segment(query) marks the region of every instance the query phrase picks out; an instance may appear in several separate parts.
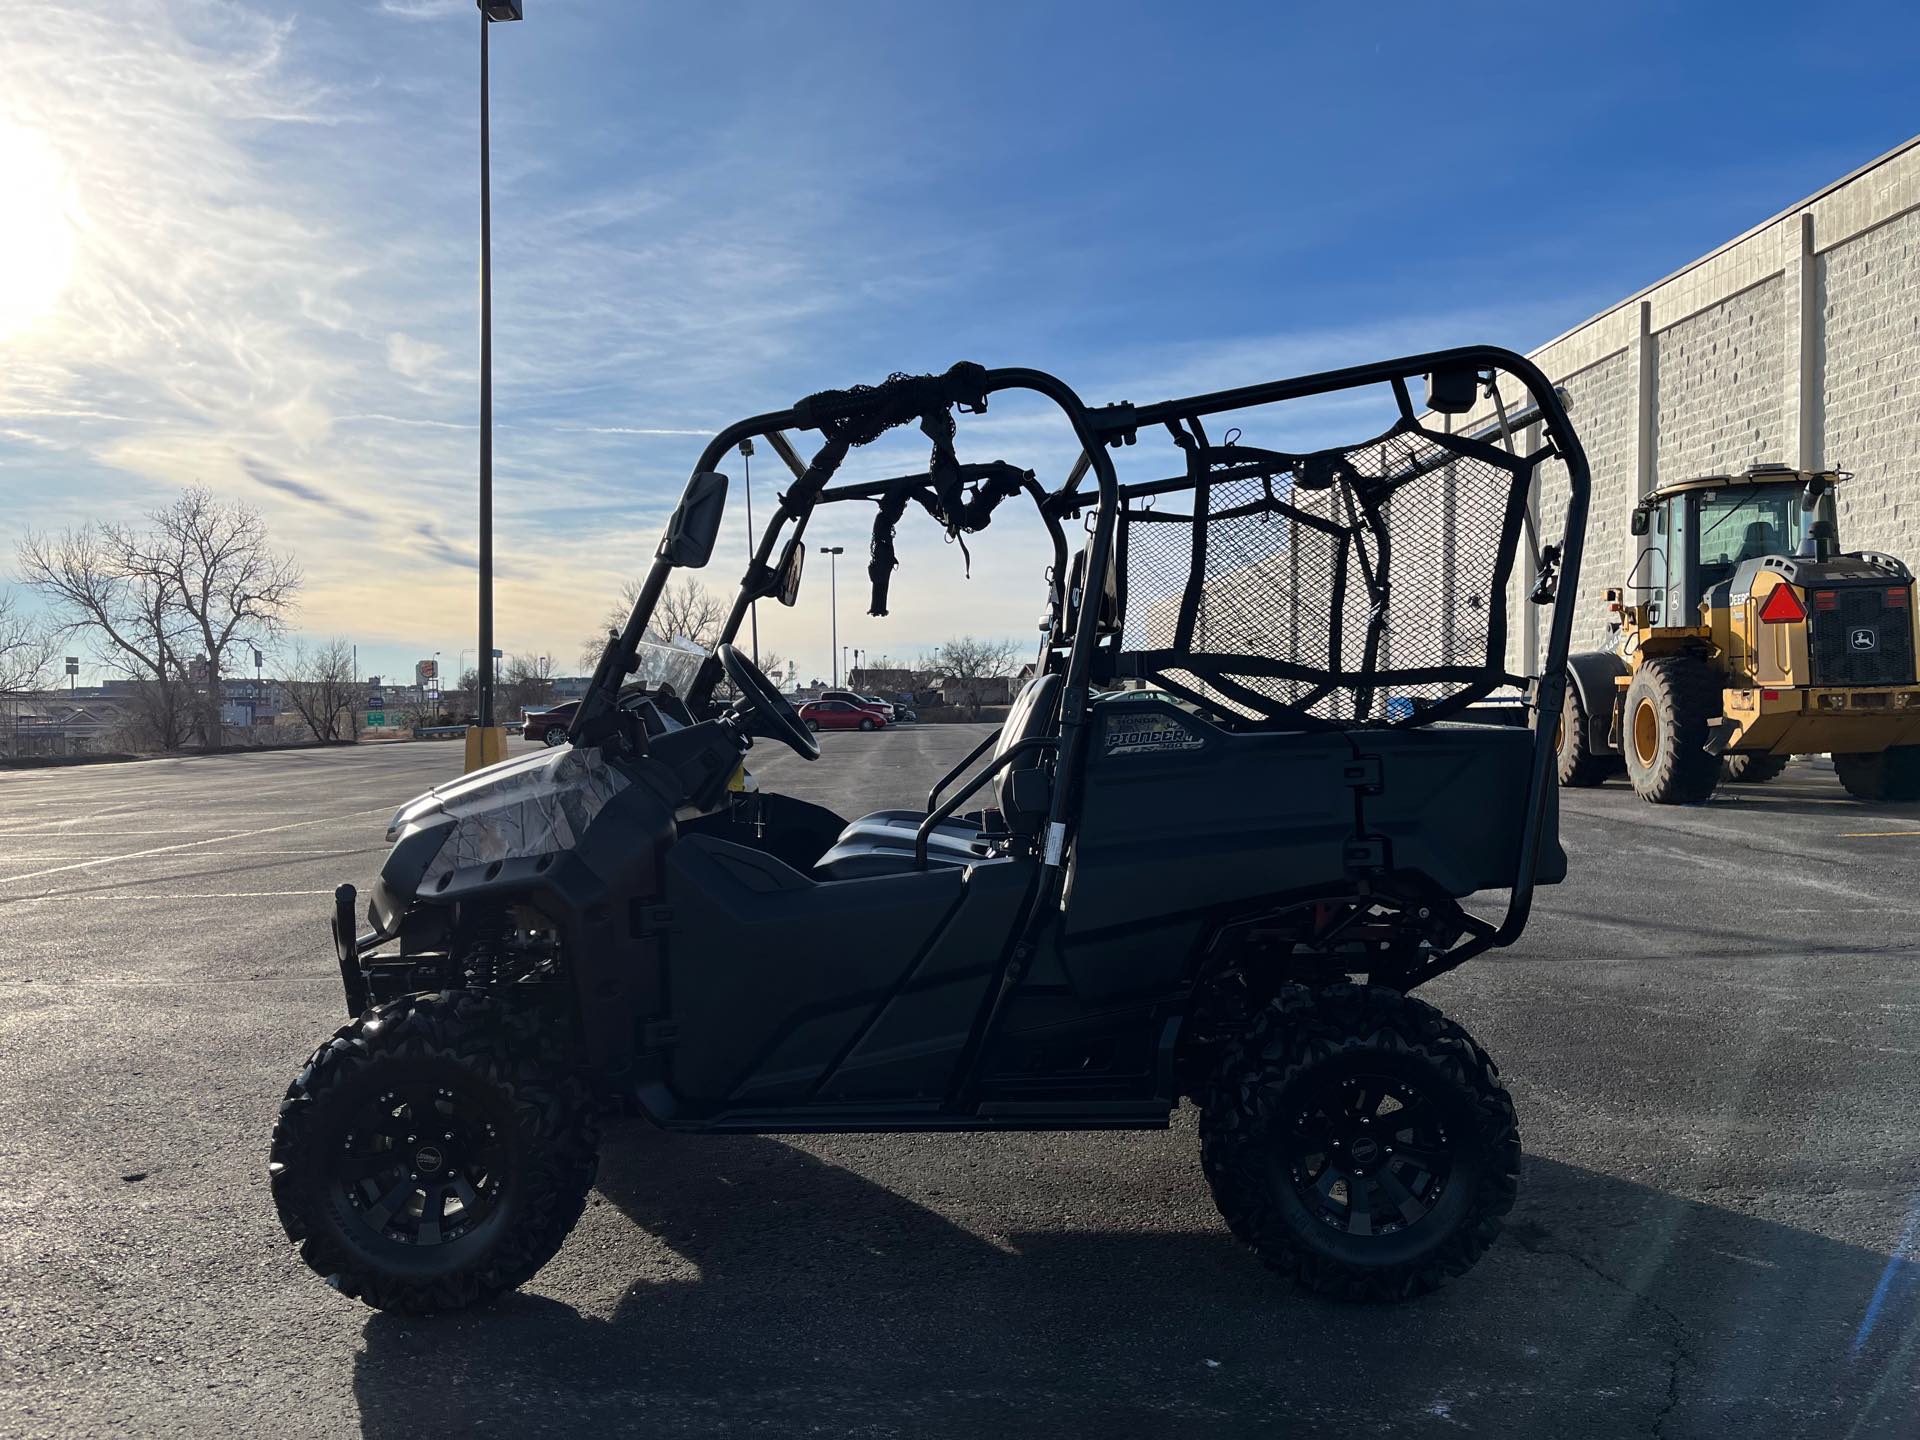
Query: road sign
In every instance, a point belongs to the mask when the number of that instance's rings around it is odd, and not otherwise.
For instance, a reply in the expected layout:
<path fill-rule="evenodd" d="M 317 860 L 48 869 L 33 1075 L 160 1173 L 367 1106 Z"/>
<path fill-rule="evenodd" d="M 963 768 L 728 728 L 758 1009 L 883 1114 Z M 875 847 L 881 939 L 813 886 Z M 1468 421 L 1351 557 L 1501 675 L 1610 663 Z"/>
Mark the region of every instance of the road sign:
<path fill-rule="evenodd" d="M 425 689 L 435 688 L 432 683 L 438 679 L 438 664 L 436 660 L 427 659 L 416 662 L 415 671 L 415 683 L 418 688 Z"/>
<path fill-rule="evenodd" d="M 77 675 L 79 671 L 79 661 L 77 657 L 65 657 L 65 673 L 70 676 Z"/>
<path fill-rule="evenodd" d="M 383 711 L 377 710 L 369 710 L 367 717 L 367 723 L 369 727 L 383 727 L 386 723 L 386 717 Z"/>

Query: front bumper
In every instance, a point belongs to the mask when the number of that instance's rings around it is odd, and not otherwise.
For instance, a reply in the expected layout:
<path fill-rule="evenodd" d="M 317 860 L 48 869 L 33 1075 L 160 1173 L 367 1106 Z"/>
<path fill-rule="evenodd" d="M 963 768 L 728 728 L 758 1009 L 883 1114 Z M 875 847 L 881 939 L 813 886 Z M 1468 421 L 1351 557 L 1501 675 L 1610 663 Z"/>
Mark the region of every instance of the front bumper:
<path fill-rule="evenodd" d="M 398 935 L 397 916 L 391 929 L 380 928 L 381 910 L 378 893 L 369 913 L 377 928 L 367 932 L 359 932 L 356 921 L 357 891 L 352 884 L 341 884 L 334 893 L 334 911 L 331 924 L 333 943 L 341 975 L 350 1018 L 357 1017 L 366 1011 L 372 1003 L 370 983 L 363 957 Z"/>

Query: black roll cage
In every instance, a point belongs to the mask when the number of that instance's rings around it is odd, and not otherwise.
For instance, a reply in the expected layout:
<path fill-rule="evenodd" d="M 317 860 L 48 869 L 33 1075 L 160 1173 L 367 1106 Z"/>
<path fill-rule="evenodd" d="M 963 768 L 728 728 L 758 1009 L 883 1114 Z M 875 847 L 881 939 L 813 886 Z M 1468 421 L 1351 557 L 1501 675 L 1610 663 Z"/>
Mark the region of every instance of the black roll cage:
<path fill-rule="evenodd" d="M 1442 372 L 1506 373 L 1522 383 L 1532 403 L 1476 435 L 1447 433 L 1437 466 L 1537 421 L 1546 442 L 1527 462 L 1557 456 L 1566 466 L 1569 487 L 1564 537 L 1557 555 L 1558 587 L 1533 599 L 1553 606 L 1541 676 L 1531 687 L 1532 769 L 1518 873 L 1500 926 L 1474 922 L 1464 939 L 1424 968 L 1422 979 L 1518 937 L 1530 912 L 1577 593 L 1589 495 L 1588 463 L 1555 388 L 1529 359 L 1505 348 L 1472 345 L 1159 402 L 1088 407 L 1067 383 L 1041 370 L 957 364 L 942 375 L 894 376 L 877 386 L 819 392 L 787 408 L 740 420 L 711 438 L 692 471 L 694 478 L 715 470 L 743 440 L 765 440 L 795 476 L 760 538 L 717 643 L 732 643 L 752 603 L 764 595 L 770 560 L 789 525 L 798 540 L 818 503 L 916 499 L 955 533 L 970 528 L 954 503 L 961 484 L 989 481 L 1032 499 L 1054 547 L 1050 586 L 1054 617 L 1072 620 L 1062 671 L 1056 775 L 1040 856 L 1042 878 L 1017 957 L 1060 890 L 1069 822 L 1077 809 L 1089 729 L 1090 691 L 1102 642 L 1102 605 L 1070 596 L 1064 517 L 1095 512 L 1084 572 L 1088 591 L 1113 567 L 1122 501 L 1193 487 L 1192 455 L 1207 446 L 1203 417 L 1375 384 L 1392 386 L 1405 425 L 1439 440 L 1414 417 L 1405 381 Z M 1060 489 L 1049 492 L 1031 474 L 1003 464 L 961 466 L 952 454 L 952 411 L 983 412 L 991 395 L 1022 390 L 1051 400 L 1072 426 L 1081 454 Z M 569 733 L 576 744 L 618 743 L 617 694 L 674 568 L 662 543 L 623 630 L 609 640 Z M 927 471 L 835 486 L 829 483 L 851 449 L 916 420 L 934 444 Z M 1141 430 L 1164 426 L 1190 458 L 1188 474 L 1122 488 L 1108 450 L 1135 443 Z M 685 698 L 695 716 L 704 712 L 722 672 L 710 653 Z M 803 461 L 786 432 L 817 429 L 825 439 L 811 460 Z M 934 814 L 949 813 L 998 766 L 978 776 Z M 1042 645 L 1042 663 L 1054 667 L 1060 658 L 1051 633 Z M 964 762 L 929 795 L 930 801 L 957 776 Z M 915 847 L 924 857 L 930 816 Z M 1096 485 L 1090 496 L 1080 489 L 1089 472 Z M 876 603 L 883 604 L 884 588 L 876 574 Z"/>

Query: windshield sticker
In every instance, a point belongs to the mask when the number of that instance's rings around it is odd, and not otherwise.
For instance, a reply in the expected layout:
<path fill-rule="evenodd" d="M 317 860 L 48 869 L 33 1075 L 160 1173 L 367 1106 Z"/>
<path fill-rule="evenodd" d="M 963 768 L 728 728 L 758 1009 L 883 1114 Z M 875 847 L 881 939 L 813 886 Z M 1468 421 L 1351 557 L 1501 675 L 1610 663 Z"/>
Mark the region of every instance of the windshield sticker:
<path fill-rule="evenodd" d="M 1204 747 L 1205 742 L 1171 715 L 1150 712 L 1146 713 L 1116 713 L 1107 715 L 1104 733 L 1104 753 L 1108 755 L 1165 753 L 1196 750 Z"/>

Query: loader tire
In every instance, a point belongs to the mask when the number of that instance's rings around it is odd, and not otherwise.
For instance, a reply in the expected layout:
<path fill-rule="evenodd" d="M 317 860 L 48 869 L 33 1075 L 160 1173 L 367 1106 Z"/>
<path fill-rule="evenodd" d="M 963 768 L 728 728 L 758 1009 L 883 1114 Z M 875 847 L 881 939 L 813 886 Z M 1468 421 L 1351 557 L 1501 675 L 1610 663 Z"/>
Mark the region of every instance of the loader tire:
<path fill-rule="evenodd" d="M 1315 990 L 1289 984 L 1222 1055 L 1206 1096 L 1200 1122 L 1202 1165 L 1227 1228 L 1268 1267 L 1314 1293 L 1351 1300 L 1397 1300 L 1425 1293 L 1469 1269 L 1495 1240 L 1516 1198 L 1521 1150 L 1514 1108 L 1489 1057 L 1462 1028 L 1425 1003 L 1384 987 L 1338 984 Z"/>
<path fill-rule="evenodd" d="M 1759 784 L 1769 781 L 1783 772 L 1792 757 L 1787 753 L 1774 754 L 1733 754 L 1723 757 L 1723 779 L 1730 783 Z"/>
<path fill-rule="evenodd" d="M 1920 746 L 1899 746 L 1874 754 L 1835 754 L 1833 758 L 1838 778 L 1850 794 L 1863 801 L 1906 803 L 1920 801 Z"/>
<path fill-rule="evenodd" d="M 1616 754 L 1592 750 L 1589 745 L 1590 719 L 1577 686 L 1568 683 L 1556 741 L 1556 766 L 1559 785 L 1570 788 L 1585 788 L 1599 785 L 1619 770 L 1621 762 Z"/>
<path fill-rule="evenodd" d="M 1720 710 L 1722 689 L 1705 661 L 1689 655 L 1670 655 L 1647 661 L 1636 671 L 1625 700 L 1622 741 L 1627 771 L 1637 795 L 1655 804 L 1685 804 L 1703 802 L 1713 793 L 1720 775 L 1721 759 L 1705 749 L 1711 722 Z"/>

